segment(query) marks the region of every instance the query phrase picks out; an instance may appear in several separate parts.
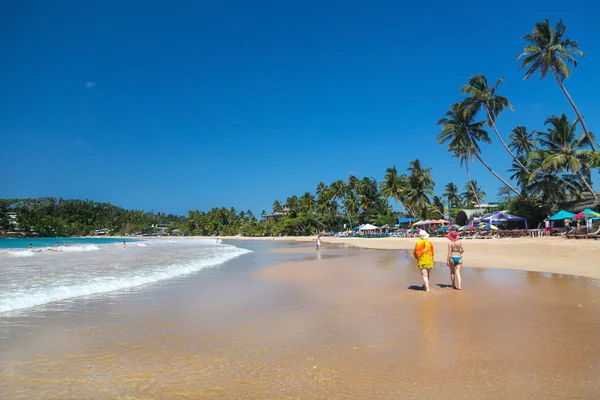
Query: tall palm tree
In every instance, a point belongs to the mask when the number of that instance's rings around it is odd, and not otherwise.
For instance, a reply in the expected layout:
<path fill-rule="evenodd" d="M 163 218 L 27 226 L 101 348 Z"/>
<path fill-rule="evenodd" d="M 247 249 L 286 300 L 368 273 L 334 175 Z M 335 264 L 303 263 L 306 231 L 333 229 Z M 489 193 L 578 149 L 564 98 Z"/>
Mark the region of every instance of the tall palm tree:
<path fill-rule="evenodd" d="M 538 70 L 542 79 L 551 71 L 575 112 L 587 138 L 592 150 L 596 151 L 595 144 L 591 134 L 588 130 L 583 118 L 564 85 L 564 80 L 570 77 L 571 71 L 567 63 L 577 68 L 577 61 L 575 56 L 586 56 L 583 52 L 578 49 L 578 42 L 564 37 L 566 26 L 560 19 L 552 30 L 548 20 L 544 19 L 544 21 L 537 22 L 531 33 L 522 37 L 528 44 L 522 53 L 516 57 L 518 59 L 523 58 L 520 68 L 529 67 L 523 79 L 527 79 Z"/>
<path fill-rule="evenodd" d="M 407 178 L 405 174 L 399 175 L 395 165 L 392 167 L 386 169 L 386 174 L 385 174 L 383 182 L 381 182 L 381 195 L 386 199 L 393 198 L 396 202 L 401 204 L 403 208 L 407 209 L 404 203 L 404 198 L 407 188 Z M 412 212 L 408 208 L 407 211 Z"/>
<path fill-rule="evenodd" d="M 432 168 L 423 168 L 419 160 L 415 159 L 409 163 L 409 167 L 406 169 L 411 173 L 408 177 L 408 182 L 406 195 L 406 204 L 422 216 L 426 208 L 431 202 L 429 197 L 434 195 L 434 182 L 431 176 L 431 172 Z"/>
<path fill-rule="evenodd" d="M 479 185 L 478 187 L 476 180 L 472 180 L 472 181 L 465 184 L 462 195 L 463 199 L 464 199 L 465 203 L 469 204 L 469 203 L 473 204 L 477 202 L 477 201 L 485 196 L 485 193 Z"/>
<path fill-rule="evenodd" d="M 460 203 L 460 197 L 458 192 L 458 188 L 452 181 L 445 186 L 445 189 L 443 194 L 447 199 L 450 207 L 455 207 L 459 205 Z"/>
<path fill-rule="evenodd" d="M 434 196 L 432 200 L 432 204 L 434 211 L 439 213 L 440 217 L 443 218 L 444 216 L 444 205 L 442 199 L 438 196 Z"/>
<path fill-rule="evenodd" d="M 469 83 L 461 88 L 461 92 L 470 96 L 465 102 L 477 112 L 481 109 L 485 109 L 488 118 L 487 122 L 493 129 L 505 149 L 513 158 L 525 171 L 529 172 L 525 166 L 521 164 L 516 156 L 512 152 L 506 144 L 497 129 L 495 122 L 499 114 L 506 108 L 513 109 L 507 98 L 496 94 L 496 89 L 502 82 L 504 78 L 500 78 L 492 87 L 488 86 L 488 81 L 486 75 L 480 74 L 470 78 Z"/>
<path fill-rule="evenodd" d="M 283 208 L 281 203 L 279 200 L 275 200 L 272 206 L 273 213 L 279 213 L 283 212 Z"/>
<path fill-rule="evenodd" d="M 513 193 L 507 187 L 503 186 L 502 186 L 498 188 L 498 190 L 497 197 L 499 201 L 505 203 L 511 200 L 512 199 L 512 195 Z M 523 170 L 519 168 L 519 172 Z"/>
<path fill-rule="evenodd" d="M 513 129 L 511 134 L 508 139 L 511 141 L 509 147 L 515 151 L 518 157 L 526 156 L 532 151 L 536 149 L 537 145 L 537 140 L 534 135 L 536 131 L 527 132 L 527 128 L 524 126 L 518 126 Z"/>
<path fill-rule="evenodd" d="M 583 149 L 588 144 L 584 135 L 576 136 L 576 123 L 570 123 L 564 113 L 560 117 L 555 115 L 547 119 L 545 124 L 550 126 L 548 131 L 539 134 L 539 139 L 542 149 L 536 154 L 541 160 L 541 169 L 557 173 L 566 170 L 578 176 L 581 181 L 594 198 L 596 204 L 598 204 L 598 199 L 591 185 L 588 181 L 589 177 L 589 167 L 588 163 L 590 150 Z"/>
<path fill-rule="evenodd" d="M 513 161 L 512 168 L 506 171 L 512 173 L 509 179 L 516 180 L 521 190 L 522 194 L 526 194 L 526 188 L 530 183 L 537 170 L 540 168 L 541 164 L 537 158 L 526 156 L 521 156 L 520 159 L 521 163 L 527 165 L 532 172 L 533 173 L 528 173 L 521 168 L 517 163 Z M 528 153 L 532 155 L 532 152 Z"/>
<path fill-rule="evenodd" d="M 485 121 L 474 122 L 475 114 L 470 106 L 463 102 L 459 102 L 452 105 L 443 118 L 438 121 L 438 125 L 442 125 L 442 131 L 437 137 L 438 142 L 442 144 L 449 142 L 447 150 L 453 153 L 453 157 L 457 158 L 467 167 L 467 173 L 470 183 L 471 179 L 468 170 L 468 163 L 474 156 L 480 162 L 498 179 L 506 186 L 510 188 L 515 194 L 519 195 L 519 192 L 495 172 L 481 157 L 481 150 L 478 142 L 481 141 L 487 143 L 491 142 L 487 133 L 483 128 Z"/>

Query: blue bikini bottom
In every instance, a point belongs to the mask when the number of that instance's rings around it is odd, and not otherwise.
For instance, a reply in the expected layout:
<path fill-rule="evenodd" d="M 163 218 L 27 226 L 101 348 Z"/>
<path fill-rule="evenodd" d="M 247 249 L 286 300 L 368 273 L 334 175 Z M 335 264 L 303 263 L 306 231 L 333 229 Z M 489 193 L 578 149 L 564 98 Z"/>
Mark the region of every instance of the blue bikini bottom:
<path fill-rule="evenodd" d="M 453 260 L 454 264 L 455 265 L 456 265 L 461 262 L 462 256 L 451 256 L 450 258 Z"/>

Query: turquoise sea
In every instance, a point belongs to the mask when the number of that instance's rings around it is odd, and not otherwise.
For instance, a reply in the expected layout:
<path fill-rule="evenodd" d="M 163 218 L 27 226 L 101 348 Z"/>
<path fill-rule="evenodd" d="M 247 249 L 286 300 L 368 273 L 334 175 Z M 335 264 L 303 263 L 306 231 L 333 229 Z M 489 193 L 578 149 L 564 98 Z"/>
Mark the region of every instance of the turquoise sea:
<path fill-rule="evenodd" d="M 64 246 L 64 244 L 71 245 L 96 244 L 98 245 L 109 244 L 117 242 L 121 243 L 125 240 L 127 242 L 132 242 L 137 241 L 134 239 L 123 239 L 107 237 L 72 238 L 56 237 L 51 237 L 49 238 L 0 238 L 0 249 L 20 249 L 29 248 L 30 244 L 31 244 L 33 248 L 45 248 L 54 246 L 58 242 L 60 246 Z"/>

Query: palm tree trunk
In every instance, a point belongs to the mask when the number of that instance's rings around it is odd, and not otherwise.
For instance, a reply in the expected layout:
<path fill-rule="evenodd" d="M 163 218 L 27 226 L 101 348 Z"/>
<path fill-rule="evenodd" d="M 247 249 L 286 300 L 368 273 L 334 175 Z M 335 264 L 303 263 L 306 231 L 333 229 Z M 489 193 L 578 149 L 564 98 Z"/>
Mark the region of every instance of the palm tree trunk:
<path fill-rule="evenodd" d="M 488 119 L 498 138 L 506 150 L 513 158 L 523 170 L 529 174 L 530 174 L 530 172 L 520 161 L 509 148 L 504 141 L 498 131 L 495 124 L 489 111 L 490 110 L 486 108 L 487 116 L 488 114 Z"/>
<path fill-rule="evenodd" d="M 595 206 L 596 205 L 598 205 L 598 199 L 593 189 L 587 181 L 583 176 L 580 171 L 576 171 L 578 176 L 582 181 L 586 187 L 591 193 L 594 199 Z"/>
<path fill-rule="evenodd" d="M 481 205 L 479 198 L 477 189 L 473 184 L 468 167 L 468 163 L 469 161 L 468 158 L 465 162 L 465 165 L 469 182 L 474 193 L 476 200 L 478 206 L 482 206 Z"/>
<path fill-rule="evenodd" d="M 518 196 L 519 192 L 512 186 L 501 177 L 490 167 L 486 164 L 478 154 L 474 154 L 477 159 L 498 179 Z"/>
<path fill-rule="evenodd" d="M 589 142 L 591 147 L 593 151 L 597 151 L 596 147 L 584 121 L 582 116 L 577 108 L 568 92 L 556 73 L 556 71 L 552 68 L 555 78 L 557 81 L 575 112 L 580 122 Z"/>

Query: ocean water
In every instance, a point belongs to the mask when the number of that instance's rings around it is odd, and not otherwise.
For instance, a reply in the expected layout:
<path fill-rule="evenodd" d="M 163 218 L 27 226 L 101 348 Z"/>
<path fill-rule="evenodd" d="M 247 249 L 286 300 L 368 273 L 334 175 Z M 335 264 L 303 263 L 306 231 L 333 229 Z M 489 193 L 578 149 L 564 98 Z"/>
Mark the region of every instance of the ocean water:
<path fill-rule="evenodd" d="M 250 252 L 249 250 L 211 240 L 154 239 L 148 240 L 127 240 L 124 248 L 123 241 L 112 238 L 95 238 L 79 239 L 51 238 L 47 239 L 0 239 L 0 315 L 10 316 L 11 312 L 30 309 L 43 310 L 44 306 L 65 300 L 76 301 L 87 296 L 99 295 L 161 282 L 205 269 L 218 267 L 229 260 Z M 53 247 L 57 241 L 59 246 Z"/>

